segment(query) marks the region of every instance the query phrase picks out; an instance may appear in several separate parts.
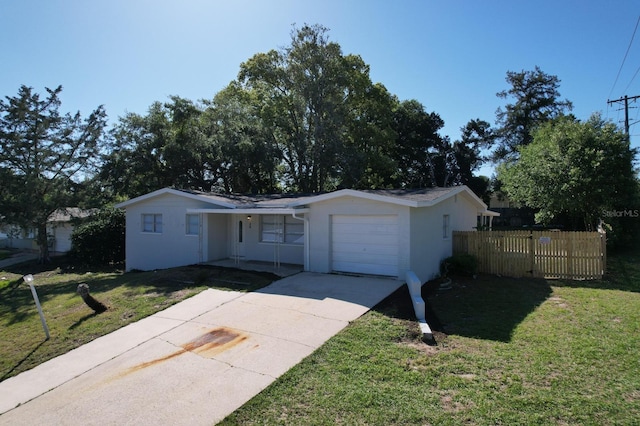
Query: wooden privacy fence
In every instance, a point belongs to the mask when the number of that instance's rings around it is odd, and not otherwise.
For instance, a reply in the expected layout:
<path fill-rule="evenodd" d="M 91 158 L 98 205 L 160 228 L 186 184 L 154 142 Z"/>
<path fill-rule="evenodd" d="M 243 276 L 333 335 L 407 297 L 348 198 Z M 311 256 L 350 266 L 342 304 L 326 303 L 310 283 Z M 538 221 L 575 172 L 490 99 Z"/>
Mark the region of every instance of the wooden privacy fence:
<path fill-rule="evenodd" d="M 524 231 L 453 231 L 453 254 L 467 253 L 476 256 L 478 260 L 478 272 L 496 274 L 512 277 L 528 277 L 578 279 L 601 279 L 606 268 L 606 234 L 597 232 Z"/>

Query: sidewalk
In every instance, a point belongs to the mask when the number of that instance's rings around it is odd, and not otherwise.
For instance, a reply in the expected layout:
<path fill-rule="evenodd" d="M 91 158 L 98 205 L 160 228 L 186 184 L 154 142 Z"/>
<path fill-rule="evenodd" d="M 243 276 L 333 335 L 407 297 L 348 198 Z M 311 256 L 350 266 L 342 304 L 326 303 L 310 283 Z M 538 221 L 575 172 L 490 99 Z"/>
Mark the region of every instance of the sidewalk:
<path fill-rule="evenodd" d="M 16 264 L 29 261 L 38 259 L 38 254 L 34 253 L 24 252 L 18 252 L 17 254 L 9 258 L 0 261 L 0 270 Z"/>
<path fill-rule="evenodd" d="M 393 279 L 302 273 L 278 281 L 256 292 L 246 293 L 209 289 L 170 308 L 102 337 L 26 372 L 0 383 L 0 425 L 64 424 L 71 425 L 137 424 L 208 425 L 216 423 L 238 408 L 356 319 L 403 284 Z"/>

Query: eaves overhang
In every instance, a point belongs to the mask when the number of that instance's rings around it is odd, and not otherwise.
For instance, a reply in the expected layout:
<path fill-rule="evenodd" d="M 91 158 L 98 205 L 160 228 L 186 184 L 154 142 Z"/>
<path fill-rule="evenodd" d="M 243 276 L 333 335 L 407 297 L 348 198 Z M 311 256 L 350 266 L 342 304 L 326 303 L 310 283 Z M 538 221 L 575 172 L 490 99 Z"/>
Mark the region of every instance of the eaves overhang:
<path fill-rule="evenodd" d="M 222 209 L 212 209 L 192 208 L 187 210 L 187 214 L 239 214 L 244 215 L 277 214 L 292 214 L 290 215 L 309 213 L 309 208 L 244 208 Z"/>

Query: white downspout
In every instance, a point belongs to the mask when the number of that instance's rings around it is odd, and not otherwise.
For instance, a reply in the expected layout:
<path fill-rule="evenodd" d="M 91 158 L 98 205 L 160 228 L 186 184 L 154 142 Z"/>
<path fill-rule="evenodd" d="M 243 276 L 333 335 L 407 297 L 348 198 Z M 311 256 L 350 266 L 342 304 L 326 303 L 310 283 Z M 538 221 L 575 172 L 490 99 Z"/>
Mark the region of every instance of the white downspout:
<path fill-rule="evenodd" d="M 198 239 L 199 237 L 198 246 L 198 252 L 199 263 L 203 263 L 204 262 L 203 257 L 203 240 L 204 214 L 200 213 L 199 216 L 199 232 Z"/>

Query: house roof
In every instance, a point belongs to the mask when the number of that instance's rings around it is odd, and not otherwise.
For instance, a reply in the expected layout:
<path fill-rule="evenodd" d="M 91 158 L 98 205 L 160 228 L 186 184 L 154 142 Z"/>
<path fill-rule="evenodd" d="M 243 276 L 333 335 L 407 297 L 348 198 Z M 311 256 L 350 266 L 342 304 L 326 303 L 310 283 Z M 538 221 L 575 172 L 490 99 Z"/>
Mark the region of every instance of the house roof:
<path fill-rule="evenodd" d="M 200 193 L 195 191 L 181 190 L 170 188 L 163 188 L 114 205 L 117 208 L 125 208 L 129 206 L 143 201 L 167 194 L 171 194 L 206 202 L 228 208 L 235 208 L 235 204 L 231 200 L 226 197 L 222 197 L 208 193 Z"/>
<path fill-rule="evenodd" d="M 82 209 L 78 207 L 65 207 L 67 208 L 58 209 L 51 214 L 48 218 L 48 222 L 69 222 L 73 219 L 78 219 L 87 217 L 95 213 L 97 209 Z"/>
<path fill-rule="evenodd" d="M 486 204 L 479 198 L 466 186 L 457 186 L 444 188 L 440 187 L 420 189 L 391 189 L 369 190 L 360 190 L 344 189 L 333 192 L 310 197 L 304 200 L 300 200 L 292 205 L 310 204 L 315 202 L 324 201 L 346 196 L 350 196 L 412 207 L 425 207 L 434 205 L 452 196 L 459 194 L 463 194 L 471 199 L 477 206 L 479 210 L 487 210 Z"/>
<path fill-rule="evenodd" d="M 164 188 L 129 200 L 116 205 L 117 208 L 123 208 L 159 196 L 167 194 L 171 194 L 193 199 L 231 209 L 271 208 L 285 208 L 291 205 L 295 201 L 309 196 L 298 194 L 263 194 L 257 195 L 225 194 L 211 193 L 189 190 L 180 190 L 169 188 Z"/>
<path fill-rule="evenodd" d="M 305 194 L 278 194 L 256 195 L 222 194 L 167 188 L 161 189 L 132 199 L 116 205 L 119 208 L 125 208 L 133 204 L 166 194 L 171 194 L 199 200 L 226 209 L 232 209 L 238 213 L 258 212 L 271 213 L 282 210 L 301 209 L 313 203 L 349 196 L 411 207 L 425 207 L 434 205 L 450 197 L 461 194 L 469 199 L 472 203 L 476 205 L 479 212 L 487 212 L 487 205 L 466 186 L 443 188 L 360 190 L 344 189 L 322 194 L 309 195 Z M 190 209 L 200 211 L 201 209 Z"/>
<path fill-rule="evenodd" d="M 233 204 L 235 208 L 284 208 L 289 206 L 298 200 L 308 198 L 308 195 L 300 194 L 266 194 L 252 195 L 230 194 L 217 194 L 189 191 L 184 191 L 198 195 L 216 202 L 221 201 Z"/>

